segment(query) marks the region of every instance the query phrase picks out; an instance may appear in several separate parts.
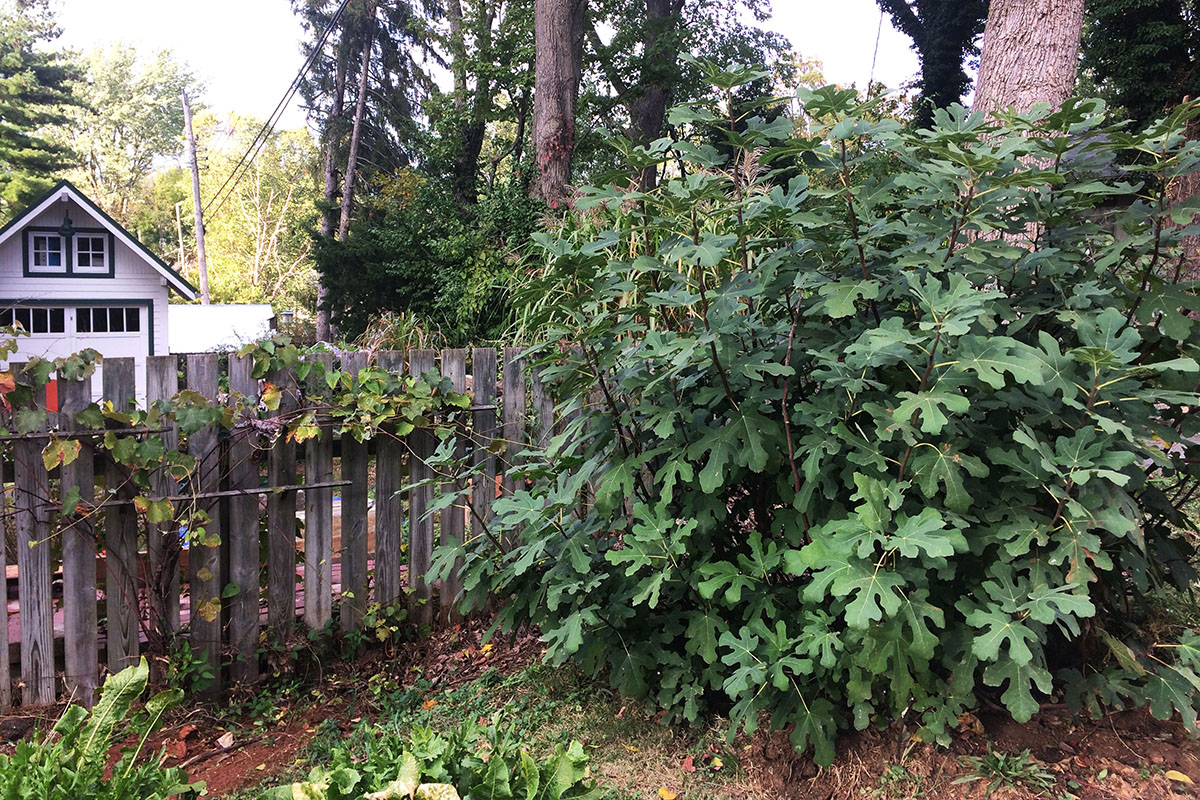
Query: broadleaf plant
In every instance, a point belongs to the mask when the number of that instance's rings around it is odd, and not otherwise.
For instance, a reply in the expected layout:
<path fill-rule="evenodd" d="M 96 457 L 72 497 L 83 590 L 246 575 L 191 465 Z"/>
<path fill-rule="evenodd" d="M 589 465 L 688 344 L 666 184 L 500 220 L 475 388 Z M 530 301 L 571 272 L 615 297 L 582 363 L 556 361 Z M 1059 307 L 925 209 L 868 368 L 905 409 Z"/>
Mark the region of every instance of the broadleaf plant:
<path fill-rule="evenodd" d="M 830 763 L 838 731 L 904 719 L 916 737 L 945 742 L 960 714 L 988 694 L 1024 721 L 1054 692 L 1083 709 L 1131 702 L 1194 724 L 1199 693 L 1181 690 L 1196 679 L 1195 634 L 1178 629 L 1141 634 L 1148 595 L 1170 587 L 1191 590 L 1193 549 L 1182 507 L 1197 486 L 1197 301 L 1178 247 L 1197 209 L 1168 206 L 1168 185 L 1198 167 L 1200 150 L 1182 134 L 1198 109 L 1186 105 L 1145 131 L 1127 131 L 1094 99 L 992 120 L 957 106 L 937 113 L 933 129 L 906 131 L 846 90 L 806 92 L 795 129 L 720 108 L 679 110 L 679 140 L 655 150 L 664 179 L 651 193 L 609 186 L 584 190 L 566 227 L 541 237 L 548 265 L 529 289 L 543 345 L 529 357 L 563 402 L 558 436 L 520 456 L 512 470 L 519 490 L 497 502 L 488 534 L 437 554 L 441 573 L 464 557 L 467 604 L 479 607 L 500 597 L 499 626 L 539 625 L 552 661 L 573 660 L 688 720 L 728 713 L 736 729 L 787 728 L 795 745 Z M 1114 656 L 1105 636 L 1123 644 L 1129 664 Z"/>

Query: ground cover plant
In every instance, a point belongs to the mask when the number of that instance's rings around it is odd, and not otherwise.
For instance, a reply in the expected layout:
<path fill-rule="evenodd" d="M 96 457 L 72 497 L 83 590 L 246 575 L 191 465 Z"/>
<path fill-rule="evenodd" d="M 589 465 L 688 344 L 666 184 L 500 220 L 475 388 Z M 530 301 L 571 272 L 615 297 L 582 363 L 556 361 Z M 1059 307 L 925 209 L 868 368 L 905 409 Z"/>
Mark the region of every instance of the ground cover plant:
<path fill-rule="evenodd" d="M 158 729 L 166 712 L 181 701 L 182 691 L 170 690 L 154 694 L 140 711 L 131 715 L 132 705 L 146 689 L 150 671 L 144 657 L 138 664 L 108 677 L 91 713 L 79 705 L 68 705 L 49 734 L 35 733 L 32 739 L 19 741 L 11 755 L 0 754 L 0 799 L 13 800 L 36 797 L 45 800 L 92 798 L 99 800 L 165 800 L 169 797 L 186 798 L 200 795 L 204 783 L 190 783 L 180 768 L 160 768 L 160 759 L 142 758 L 147 739 Z M 111 758 L 114 742 L 128 736 L 134 746 L 121 748 L 115 761 Z"/>
<path fill-rule="evenodd" d="M 1181 134 L 1196 108 L 1184 108 L 1142 132 L 1109 120 L 1101 101 L 1081 100 L 993 121 L 959 108 L 938 112 L 932 130 L 907 131 L 858 104 L 855 93 L 828 88 L 805 95 L 807 130 L 723 105 L 678 108 L 671 115 L 681 137 L 626 151 L 633 167 L 669 162 L 676 177 L 649 193 L 609 186 L 584 191 L 573 226 L 541 238 L 551 264 L 530 293 L 549 342 L 541 367 L 575 398 L 575 414 L 545 452 L 528 451 L 519 469 L 527 487 L 498 502 L 487 536 L 439 554 L 440 569 L 465 557 L 468 604 L 502 598 L 500 626 L 539 625 L 553 661 L 569 659 L 689 721 L 717 711 L 751 732 L 766 720 L 828 765 L 838 731 L 903 720 L 922 741 L 946 742 L 959 717 L 987 694 L 1023 722 L 1053 693 L 1086 711 L 1132 703 L 1195 728 L 1200 682 L 1200 634 L 1179 625 L 1145 629 L 1149 595 L 1192 588 L 1191 545 L 1177 532 L 1192 525 L 1179 510 L 1196 488 L 1197 329 L 1188 314 L 1197 304 L 1177 246 L 1197 209 L 1168 205 L 1169 184 L 1197 167 L 1198 149 Z M 709 76 L 729 100 L 754 71 L 713 69 Z"/>

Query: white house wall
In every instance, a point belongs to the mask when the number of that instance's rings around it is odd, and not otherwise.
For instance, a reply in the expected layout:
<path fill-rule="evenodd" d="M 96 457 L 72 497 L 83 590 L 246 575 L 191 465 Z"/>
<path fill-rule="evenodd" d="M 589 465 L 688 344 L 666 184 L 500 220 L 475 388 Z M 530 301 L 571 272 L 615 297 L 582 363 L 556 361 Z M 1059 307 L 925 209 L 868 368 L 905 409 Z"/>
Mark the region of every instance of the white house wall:
<path fill-rule="evenodd" d="M 168 292 L 165 280 L 142 257 L 118 240 L 114 240 L 114 276 L 110 278 L 73 276 L 55 277 L 28 277 L 23 274 L 25 231 L 0 244 L 0 301 L 5 307 L 26 301 L 55 302 L 69 308 L 76 304 L 131 305 L 146 303 L 150 309 L 149 320 L 143 319 L 152 334 L 153 355 L 169 354 L 167 314 Z M 43 213 L 27 222 L 25 226 L 57 228 L 63 223 L 64 208 L 76 229 L 101 227 L 88 210 L 70 200 L 55 203 Z M 48 342 L 45 337 L 19 337 L 20 348 L 10 360 L 21 361 L 32 355 L 59 357 L 69 355 L 65 342 Z M 150 354 L 148 345 L 138 353 L 137 390 L 140 399 L 145 395 L 145 356 Z M 105 356 L 102 339 L 97 339 L 87 344 Z M 99 374 L 93 388 L 99 392 Z M 75 330 L 69 319 L 68 332 Z"/>

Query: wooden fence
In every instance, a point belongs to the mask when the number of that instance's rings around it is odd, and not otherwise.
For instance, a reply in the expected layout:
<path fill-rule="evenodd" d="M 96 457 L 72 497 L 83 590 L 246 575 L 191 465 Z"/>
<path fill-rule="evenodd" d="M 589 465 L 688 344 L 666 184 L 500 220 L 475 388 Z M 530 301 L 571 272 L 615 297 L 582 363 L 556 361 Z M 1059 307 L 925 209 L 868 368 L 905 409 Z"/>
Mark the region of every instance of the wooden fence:
<path fill-rule="evenodd" d="M 404 437 L 382 434 L 365 443 L 334 435 L 332 427 L 298 445 L 281 436 L 272 436 L 260 419 L 244 419 L 230 430 L 212 424 L 188 436 L 183 444 L 198 464 L 184 486 L 163 468 L 138 493 L 196 505 L 211 517 L 204 540 L 183 545 L 178 523 L 150 523 L 131 501 L 136 492 L 125 473 L 94 444 L 106 431 L 87 428 L 76 414 L 90 404 L 90 381 L 58 382 L 59 413 L 47 415 L 47 431 L 0 437 L 0 473 L 6 476 L 4 522 L 10 546 L 0 548 L 4 603 L 0 626 L 9 649 L 0 660 L 0 713 L 16 704 L 43 705 L 71 695 L 88 703 L 105 670 L 117 671 L 182 634 L 216 677 L 213 692 L 225 681 L 248 683 L 258 679 L 260 638 L 264 629 L 282 640 L 299 625 L 318 631 L 328 627 L 337 601 L 341 631 L 359 630 L 368 605 L 406 602 L 416 623 L 435 625 L 453 619 L 460 585 L 455 575 L 436 588 L 427 580 L 436 532 L 444 543 L 477 533 L 478 520 L 489 520 L 497 493 L 512 490 L 511 479 L 499 480 L 514 455 L 553 431 L 556 411 L 543 383 L 527 371 L 521 348 L 394 351 L 310 356 L 352 375 L 369 365 L 416 376 L 435 368 L 470 396 L 469 435 L 458 438 L 461 455 L 480 467 L 471 487 L 446 487 L 465 498 L 431 517 L 435 485 L 402 490 L 434 476 L 427 462 L 436 442 L 429 430 L 418 429 Z M 260 395 L 249 357 L 230 356 L 224 377 L 216 354 L 153 357 L 147 360 L 147 405 L 190 389 L 217 404 Z M 102 396 L 120 411 L 135 402 L 133 359 L 105 359 Z M 42 455 L 52 432 L 58 440 L 82 441 L 81 456 L 65 466 L 47 470 Z M 267 376 L 282 391 L 279 415 L 294 410 L 306 395 L 291 369 Z M 172 425 L 139 431 L 173 449 L 181 436 Z M 82 513 L 61 514 L 60 499 L 78 488 Z"/>

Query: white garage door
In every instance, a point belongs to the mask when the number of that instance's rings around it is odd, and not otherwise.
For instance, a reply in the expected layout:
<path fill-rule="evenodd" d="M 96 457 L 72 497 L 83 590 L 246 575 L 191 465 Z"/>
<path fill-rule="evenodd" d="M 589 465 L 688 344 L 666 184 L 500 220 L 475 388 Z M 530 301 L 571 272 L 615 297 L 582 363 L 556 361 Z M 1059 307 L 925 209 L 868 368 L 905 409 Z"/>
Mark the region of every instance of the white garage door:
<path fill-rule="evenodd" d="M 106 358 L 135 358 L 136 394 L 140 402 L 145 396 L 145 369 L 149 346 L 149 329 L 148 308 L 143 305 L 113 305 L 64 306 L 12 306 L 0 309 L 0 327 L 17 324 L 30 333 L 17 339 L 19 350 L 11 357 L 11 361 L 23 361 L 34 355 L 44 358 L 65 357 L 86 348 L 94 349 Z M 93 398 L 99 399 L 102 392 L 102 365 L 93 377 Z"/>

